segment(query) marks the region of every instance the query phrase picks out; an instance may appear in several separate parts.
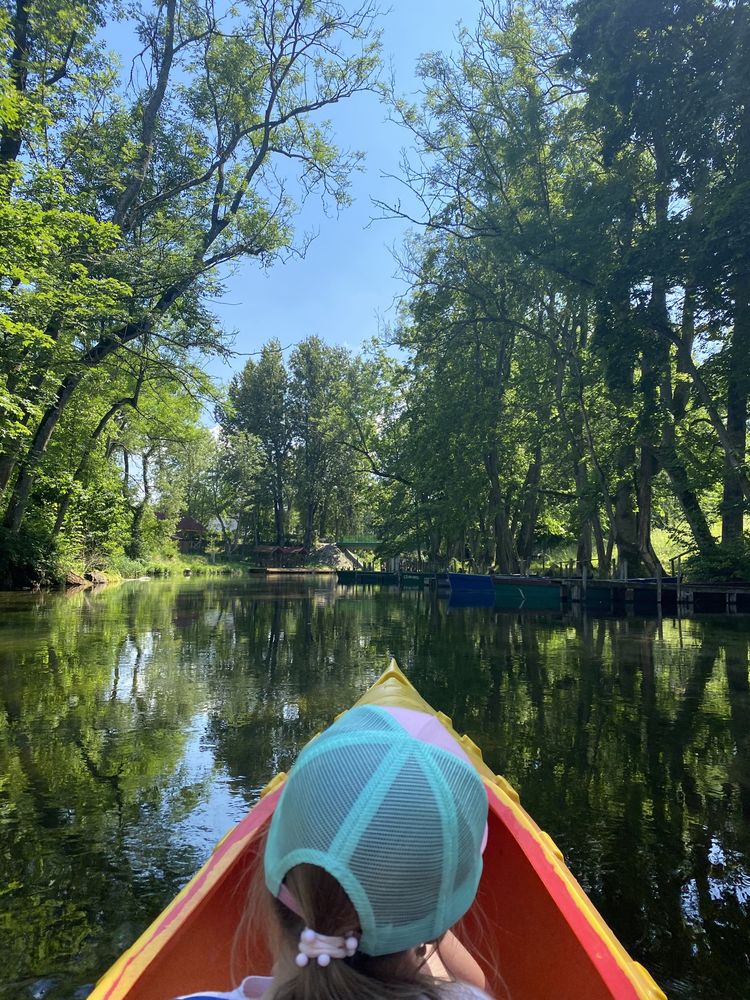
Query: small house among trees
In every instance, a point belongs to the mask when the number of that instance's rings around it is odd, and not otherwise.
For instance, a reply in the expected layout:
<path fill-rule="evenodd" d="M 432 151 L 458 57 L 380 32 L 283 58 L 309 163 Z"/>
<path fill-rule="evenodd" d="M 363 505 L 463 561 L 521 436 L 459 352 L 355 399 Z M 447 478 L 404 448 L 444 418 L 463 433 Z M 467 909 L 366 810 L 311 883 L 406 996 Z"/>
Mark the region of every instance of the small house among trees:
<path fill-rule="evenodd" d="M 299 547 L 271 545 L 258 545 L 252 548 L 251 553 L 254 558 L 261 566 L 273 568 L 293 568 L 300 567 L 304 562 L 309 550 L 305 546 Z"/>
<path fill-rule="evenodd" d="M 173 537 L 177 543 L 180 552 L 184 554 L 205 552 L 208 530 L 204 525 L 192 517 L 185 515 L 178 520 Z"/>

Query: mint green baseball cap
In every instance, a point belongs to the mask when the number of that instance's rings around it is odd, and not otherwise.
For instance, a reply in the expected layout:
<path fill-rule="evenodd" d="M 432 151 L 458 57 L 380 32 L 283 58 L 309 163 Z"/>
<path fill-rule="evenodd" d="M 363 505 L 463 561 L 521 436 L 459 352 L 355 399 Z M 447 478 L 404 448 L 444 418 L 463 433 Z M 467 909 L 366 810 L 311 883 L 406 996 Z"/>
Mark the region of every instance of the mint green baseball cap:
<path fill-rule="evenodd" d="M 375 956 L 403 951 L 439 937 L 463 916 L 475 898 L 482 870 L 482 852 L 488 813 L 487 793 L 480 777 L 456 743 L 455 749 L 416 738 L 398 721 L 397 714 L 377 706 L 354 707 L 302 750 L 284 786 L 271 823 L 264 856 L 265 881 L 270 892 L 278 897 L 288 871 L 302 863 L 320 866 L 339 882 L 357 911 L 361 928 L 360 951 Z"/>

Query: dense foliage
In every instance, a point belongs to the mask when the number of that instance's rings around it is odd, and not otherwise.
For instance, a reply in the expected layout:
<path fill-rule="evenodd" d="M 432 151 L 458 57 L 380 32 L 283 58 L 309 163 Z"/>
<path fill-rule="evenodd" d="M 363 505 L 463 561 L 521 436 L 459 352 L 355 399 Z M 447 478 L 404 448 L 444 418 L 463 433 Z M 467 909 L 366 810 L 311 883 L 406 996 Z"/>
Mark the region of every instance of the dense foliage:
<path fill-rule="evenodd" d="M 389 460 L 407 485 L 394 491 L 390 524 L 422 535 L 432 555 L 469 554 L 476 565 L 515 570 L 539 555 L 546 542 L 561 535 L 577 540 L 577 561 L 610 572 L 615 554 L 631 575 L 656 573 L 659 562 L 651 537 L 655 525 L 671 533 L 674 551 L 693 550 L 710 562 L 719 543 L 736 554 L 744 552 L 743 518 L 750 499 L 746 437 L 750 376 L 750 13 L 743 2 L 635 0 L 485 3 L 475 29 L 463 28 L 457 56 L 434 54 L 421 59 L 424 98 L 420 105 L 398 105 L 416 150 L 404 165 L 405 175 L 423 207 L 422 228 L 405 255 L 414 286 L 392 338 L 407 355 L 407 402 L 390 433 Z"/>
<path fill-rule="evenodd" d="M 293 330 L 289 355 L 272 340 L 233 380 L 225 399 L 201 374 L 201 357 L 228 349 L 207 302 L 220 286 L 224 264 L 248 258 L 265 267 L 294 248 L 294 203 L 315 187 L 341 206 L 357 155 L 338 150 L 314 112 L 375 84 L 377 41 L 369 2 L 349 12 L 333 0 L 247 0 L 219 13 L 210 1 L 158 0 L 146 5 L 3 3 L 0 87 L 0 479 L 4 573 L 54 572 L 55 564 L 138 557 L 166 543 L 179 512 L 213 524 L 227 553 L 247 542 L 310 541 L 352 530 L 378 531 L 386 551 L 511 571 L 544 563 L 550 550 L 568 543 L 568 557 L 601 573 L 655 574 L 668 553 L 694 553 L 696 572 L 738 575 L 749 557 L 744 520 L 750 498 L 747 452 L 750 337 L 750 13 L 742 0 L 481 0 L 477 24 L 460 29 L 456 54 L 429 53 L 420 60 L 421 101 L 392 100 L 412 141 L 402 172 L 421 209 L 401 260 L 411 286 L 385 344 L 364 360 Z M 131 72 L 119 71 L 103 42 L 115 23 L 141 50 Z M 200 404 L 219 414 L 215 431 L 200 427 Z"/>
<path fill-rule="evenodd" d="M 135 556 L 157 540 L 154 507 L 168 514 L 162 534 L 167 538 L 182 500 L 171 488 L 170 466 L 198 432 L 199 403 L 209 389 L 198 367 L 200 357 L 227 350 L 225 337 L 206 303 L 219 292 L 226 264 L 250 258 L 262 267 L 305 247 L 292 230 L 296 203 L 315 190 L 336 206 L 347 202 L 347 177 L 361 155 L 338 148 L 317 112 L 375 84 L 378 42 L 370 0 L 348 8 L 335 0 L 241 0 L 230 7 L 203 0 L 155 0 L 145 3 L 16 0 L 0 4 L 0 492 L 2 496 L 2 577 L 27 576 L 23 555 L 38 544 L 53 563 L 61 546 L 78 559 L 96 561 L 117 550 Z M 137 56 L 122 67 L 106 43 L 115 39 Z"/>

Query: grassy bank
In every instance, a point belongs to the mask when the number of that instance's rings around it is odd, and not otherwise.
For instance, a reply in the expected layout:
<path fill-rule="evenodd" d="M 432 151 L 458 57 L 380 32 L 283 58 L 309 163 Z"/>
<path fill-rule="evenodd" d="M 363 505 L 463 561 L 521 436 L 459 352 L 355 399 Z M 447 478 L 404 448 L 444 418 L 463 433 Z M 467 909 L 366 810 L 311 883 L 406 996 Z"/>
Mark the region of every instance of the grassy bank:
<path fill-rule="evenodd" d="M 124 555 L 113 557 L 103 569 L 104 574 L 110 579 L 134 579 L 144 577 L 164 577 L 186 575 L 206 576 L 227 575 L 241 575 L 247 571 L 247 565 L 243 562 L 214 560 L 204 555 L 196 554 L 180 554 L 168 555 L 161 554 L 140 559 L 132 559 Z"/>

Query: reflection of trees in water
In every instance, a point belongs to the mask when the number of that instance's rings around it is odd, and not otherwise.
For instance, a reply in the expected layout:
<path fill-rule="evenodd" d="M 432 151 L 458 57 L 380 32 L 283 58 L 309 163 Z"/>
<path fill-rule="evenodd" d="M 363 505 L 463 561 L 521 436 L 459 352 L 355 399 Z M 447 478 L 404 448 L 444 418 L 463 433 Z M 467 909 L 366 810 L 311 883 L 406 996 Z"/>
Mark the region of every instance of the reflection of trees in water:
<path fill-rule="evenodd" d="M 44 996 L 70 996 L 75 985 L 92 978 L 129 943 L 198 862 L 188 849 L 173 856 L 163 838 L 162 819 L 173 823 L 180 817 L 180 796 L 171 787 L 185 746 L 183 731 L 195 704 L 173 695 L 186 687 L 175 682 L 175 645 L 167 607 L 142 588 L 140 595 L 124 588 L 93 596 L 51 597 L 0 615 L 0 702 L 4 724 L 0 726 L 0 812 L 4 843 L 0 858 L 0 884 L 4 885 L 2 939 L 4 989 L 7 996 L 19 996 L 25 983 L 42 975 L 60 976 L 59 987 Z M 158 676 L 150 669 L 152 659 L 159 663 Z M 160 829 L 160 835 L 149 837 L 148 827 Z"/>
<path fill-rule="evenodd" d="M 430 702 L 444 710 L 483 747 L 489 764 L 516 784 L 529 811 L 557 839 L 572 867 L 629 948 L 677 995 L 736 997 L 748 945 L 747 859 L 750 854 L 750 704 L 747 632 L 723 619 L 688 622 L 580 619 L 479 610 L 452 611 L 428 592 L 354 591 L 299 586 L 284 591 L 246 582 L 179 581 L 173 584 L 121 588 L 85 599 L 29 603 L 10 642 L 0 648 L 0 691 L 7 721 L 0 731 L 12 843 L 5 876 L 24 879 L 25 887 L 9 897 L 13 925 L 31 928 L 22 944 L 9 940 L 9 967 L 16 978 L 64 967 L 75 952 L 91 978 L 146 923 L 198 863 L 182 824 L 209 795 L 212 776 L 196 775 L 186 754 L 190 732 L 205 724 L 203 743 L 233 787 L 249 803 L 275 770 L 287 769 L 302 745 L 356 699 L 394 655 Z"/>
<path fill-rule="evenodd" d="M 747 633 L 727 631 L 724 620 L 682 623 L 683 643 L 675 623 L 632 619 L 557 621 L 549 617 L 470 612 L 441 620 L 439 642 L 430 649 L 419 635 L 415 642 L 431 659 L 414 663 L 414 676 L 432 703 L 449 705 L 459 728 L 466 728 L 485 749 L 488 762 L 517 785 L 529 810 L 563 847 L 569 862 L 610 922 L 637 955 L 678 992 L 684 979 L 690 996 L 741 997 L 750 978 L 748 959 L 748 828 L 746 811 L 750 762 Z M 722 872 L 708 859 L 719 837 L 733 863 Z M 683 903 L 686 884 L 693 885 L 694 910 L 688 922 Z M 720 667 L 724 652 L 728 682 L 726 688 Z M 731 891 L 720 892 L 721 879 L 732 885 Z"/>

